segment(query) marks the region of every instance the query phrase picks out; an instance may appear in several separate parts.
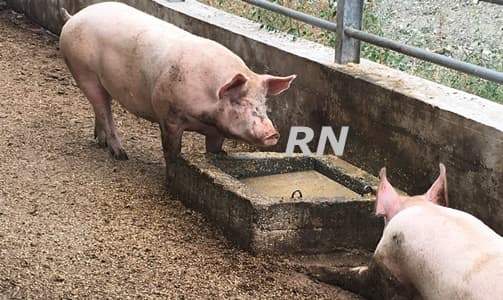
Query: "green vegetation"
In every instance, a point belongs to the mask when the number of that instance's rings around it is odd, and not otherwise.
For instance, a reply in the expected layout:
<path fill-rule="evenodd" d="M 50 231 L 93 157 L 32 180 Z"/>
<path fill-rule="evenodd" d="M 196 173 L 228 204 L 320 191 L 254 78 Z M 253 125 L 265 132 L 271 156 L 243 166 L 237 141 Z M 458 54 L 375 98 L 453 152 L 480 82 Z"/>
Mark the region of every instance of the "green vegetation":
<path fill-rule="evenodd" d="M 503 103 L 503 86 L 492 82 L 442 67 L 362 42 L 362 57 L 424 78 L 498 102 Z M 262 27 L 270 31 L 281 31 L 292 35 L 294 39 L 299 37 L 318 42 L 330 46 L 335 46 L 335 34 L 291 19 L 287 17 L 252 6 L 241 1 L 231 0 L 199 0 L 202 2 L 260 23 Z M 335 21 L 336 9 L 336 0 L 273 0 L 272 2 L 329 20 Z M 503 49 L 499 49 L 487 58 L 481 53 L 473 52 L 457 58 L 463 61 L 498 70 L 503 72 Z M 363 23 L 364 30 L 378 35 L 384 35 L 382 28 L 383 17 L 375 13 L 379 1 L 370 0 L 366 2 Z M 416 36 L 409 30 L 402 33 L 407 37 L 408 43 L 418 47 L 428 48 L 428 45 L 437 44 L 443 45 L 443 39 L 441 34 L 426 36 Z M 448 52 L 443 47 L 436 52 Z"/>

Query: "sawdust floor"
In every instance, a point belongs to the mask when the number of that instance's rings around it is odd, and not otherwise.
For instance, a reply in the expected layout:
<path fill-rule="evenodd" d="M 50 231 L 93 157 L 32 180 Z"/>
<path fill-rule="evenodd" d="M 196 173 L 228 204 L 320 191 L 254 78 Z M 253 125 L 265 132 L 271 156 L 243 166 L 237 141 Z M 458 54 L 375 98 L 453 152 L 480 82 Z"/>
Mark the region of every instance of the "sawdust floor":
<path fill-rule="evenodd" d="M 157 126 L 126 113 L 120 107 L 114 107 L 117 123 L 130 159 L 126 161 L 114 161 L 106 151 L 97 147 L 92 137 L 94 117 L 89 104 L 75 85 L 57 52 L 57 40 L 20 16 L 0 7 L 0 298 L 201 298 L 311 298 L 358 299 L 353 295 L 337 288 L 313 281 L 297 272 L 288 258 L 255 257 L 234 247 L 201 215 L 184 208 L 178 200 L 170 196 L 163 183 L 164 169 Z M 202 151 L 202 139 L 193 133 L 184 137 L 184 151 Z M 231 152 L 237 146 L 229 142 L 226 149 Z"/>

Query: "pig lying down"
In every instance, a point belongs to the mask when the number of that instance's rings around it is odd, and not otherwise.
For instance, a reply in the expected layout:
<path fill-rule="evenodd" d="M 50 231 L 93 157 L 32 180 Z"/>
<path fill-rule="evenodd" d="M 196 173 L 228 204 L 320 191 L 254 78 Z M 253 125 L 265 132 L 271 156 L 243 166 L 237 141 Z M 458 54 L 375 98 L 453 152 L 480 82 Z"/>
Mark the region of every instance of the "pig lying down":
<path fill-rule="evenodd" d="M 464 212 L 443 206 L 448 204 L 446 173 L 445 168 L 441 163 L 439 177 L 425 195 L 411 197 L 399 195 L 387 180 L 385 168 L 381 170 L 379 187 L 377 193 L 376 213 L 385 217 L 386 228 L 374 254 L 369 268 L 358 269 L 360 275 L 370 278 L 376 275 L 370 273 L 391 274 L 401 285 L 407 298 L 416 297 L 416 299 L 503 299 L 503 238 L 473 216 Z"/>
<path fill-rule="evenodd" d="M 115 99 L 132 114 L 160 124 L 163 150 L 167 166 L 180 154 L 182 134 L 185 130 L 198 132 L 206 136 L 206 151 L 215 153 L 220 152 L 224 138 L 235 138 L 259 146 L 275 146 L 280 136 L 268 117 L 266 110 L 266 98 L 280 94 L 289 88 L 296 76 L 280 77 L 257 74 L 251 71 L 239 57 L 220 44 L 194 35 L 124 4 L 113 2 L 106 2 L 89 6 L 71 17 L 63 8 L 62 15 L 67 21 L 62 30 L 60 38 L 60 47 L 63 57 L 78 85 L 93 107 L 95 115 L 95 137 L 101 146 L 106 146 L 116 159 L 128 159 L 122 145 L 111 113 L 111 98 Z"/>

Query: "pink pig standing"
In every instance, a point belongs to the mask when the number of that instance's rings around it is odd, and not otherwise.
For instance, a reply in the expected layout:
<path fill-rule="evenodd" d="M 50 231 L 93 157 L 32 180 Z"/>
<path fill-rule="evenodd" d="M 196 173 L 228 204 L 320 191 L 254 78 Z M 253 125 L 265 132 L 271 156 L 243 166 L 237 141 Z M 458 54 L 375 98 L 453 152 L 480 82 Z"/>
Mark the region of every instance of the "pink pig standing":
<path fill-rule="evenodd" d="M 220 152 L 224 138 L 237 138 L 256 145 L 269 146 L 277 143 L 279 134 L 266 114 L 266 98 L 286 91 L 296 76 L 280 77 L 257 74 L 251 71 L 239 57 L 220 44 L 194 35 L 124 4 L 113 2 L 106 2 L 89 6 L 71 17 L 63 8 L 61 12 L 67 23 L 63 26 L 60 38 L 61 52 L 78 85 L 92 105 L 95 115 L 95 136 L 101 146 L 106 146 L 116 159 L 128 159 L 121 144 L 111 112 L 111 98 L 115 99 L 130 112 L 140 117 L 160 124 L 163 150 L 167 165 L 180 154 L 182 133 L 186 130 L 198 132 L 206 136 L 206 151 L 211 152 Z"/>
<path fill-rule="evenodd" d="M 405 287 L 410 287 L 413 294 L 420 299 L 471 299 L 475 300 L 492 299 L 503 299 L 503 238 L 475 217 L 464 212 L 442 206 L 447 204 L 447 184 L 445 166 L 440 164 L 440 175 L 426 194 L 412 197 L 399 195 L 387 180 L 384 167 L 380 173 L 380 183 L 377 194 L 376 213 L 385 217 L 386 225 L 383 235 L 374 254 L 370 269 L 359 269 L 366 272 L 376 268 L 385 270 L 387 274 L 391 274 Z"/>

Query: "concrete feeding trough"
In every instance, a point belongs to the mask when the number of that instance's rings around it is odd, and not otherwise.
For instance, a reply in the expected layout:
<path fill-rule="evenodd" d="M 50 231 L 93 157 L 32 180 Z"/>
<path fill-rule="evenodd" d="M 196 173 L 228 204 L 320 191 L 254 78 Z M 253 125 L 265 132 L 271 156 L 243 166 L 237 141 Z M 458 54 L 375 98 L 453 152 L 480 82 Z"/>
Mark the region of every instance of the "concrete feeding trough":
<path fill-rule="evenodd" d="M 285 253 L 322 254 L 347 249 L 373 250 L 381 236 L 383 225 L 382 220 L 373 215 L 375 196 L 370 192 L 377 187 L 378 182 L 377 178 L 334 156 L 293 156 L 277 153 L 256 152 L 254 153 L 236 153 L 228 155 L 198 154 L 184 154 L 176 164 L 176 176 L 169 184 L 174 192 L 186 206 L 202 212 L 220 228 L 228 238 L 239 246 L 255 253 Z"/>

